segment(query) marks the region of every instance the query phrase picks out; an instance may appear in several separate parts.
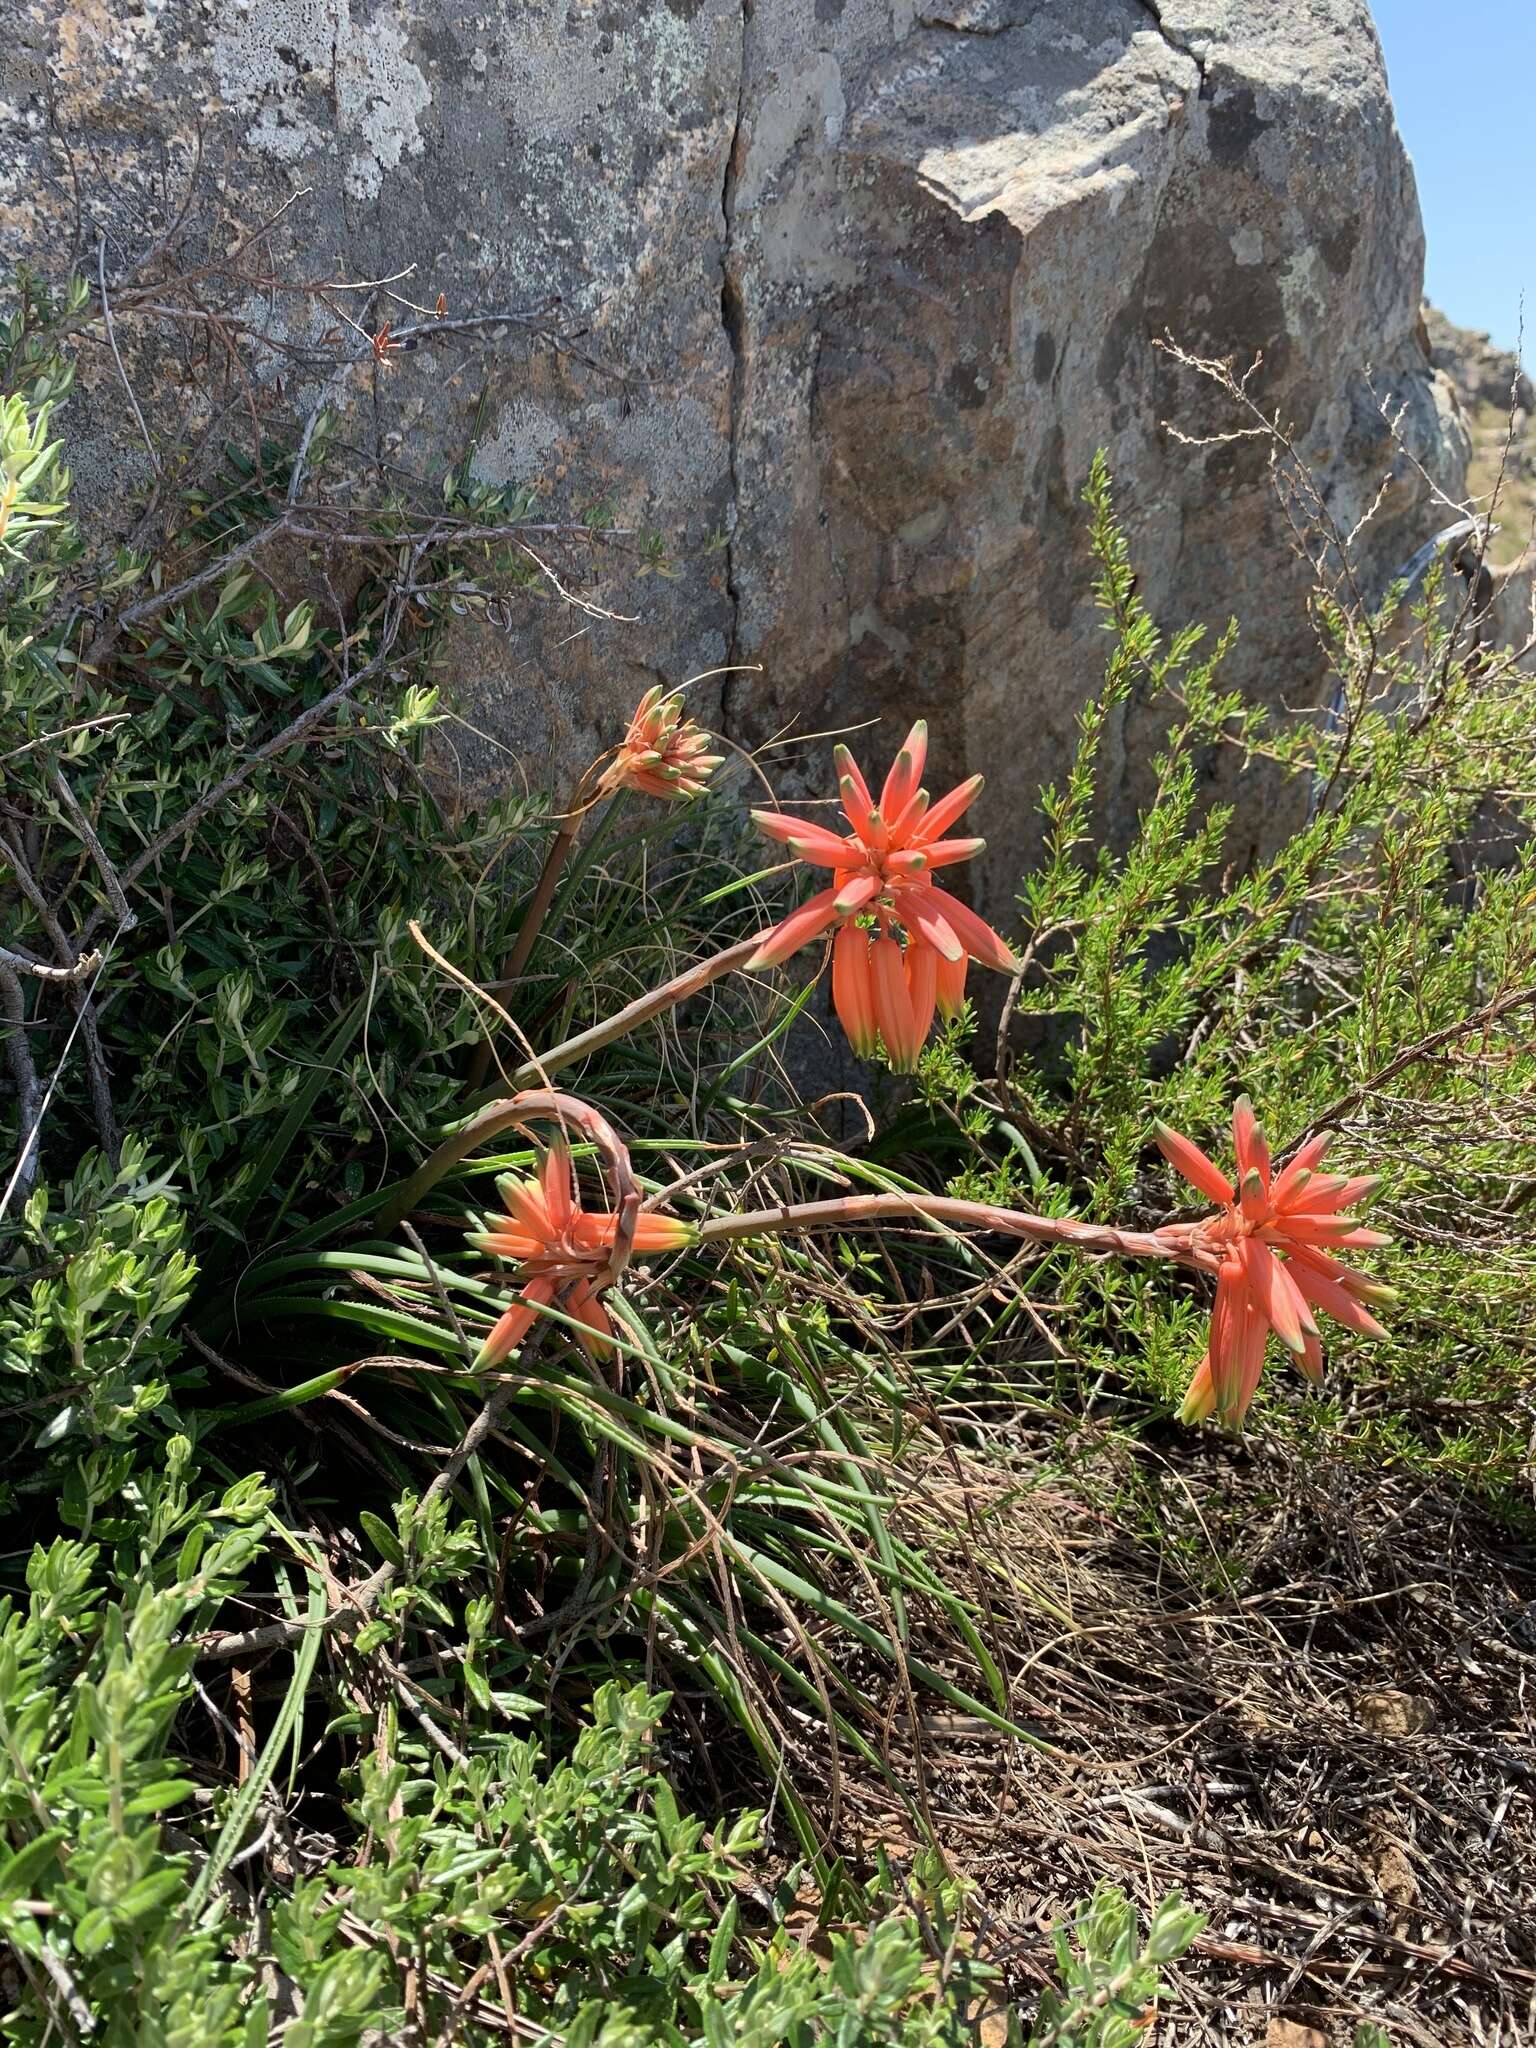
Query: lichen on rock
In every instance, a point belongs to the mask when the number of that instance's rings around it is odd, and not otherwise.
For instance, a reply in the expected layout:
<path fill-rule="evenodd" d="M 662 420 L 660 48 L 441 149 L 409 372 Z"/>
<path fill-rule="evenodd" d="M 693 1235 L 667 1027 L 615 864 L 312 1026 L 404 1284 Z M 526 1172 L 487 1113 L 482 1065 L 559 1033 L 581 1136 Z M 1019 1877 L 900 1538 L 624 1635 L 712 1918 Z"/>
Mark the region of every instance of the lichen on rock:
<path fill-rule="evenodd" d="M 927 713 L 950 771 L 991 777 L 983 914 L 1000 915 L 1037 843 L 1036 788 L 1061 771 L 1102 658 L 1079 497 L 1094 450 L 1107 448 L 1149 604 L 1170 621 L 1240 622 L 1230 676 L 1269 703 L 1304 704 L 1323 682 L 1297 562 L 1257 442 L 1197 440 L 1234 424 L 1218 395 L 1153 348 L 1158 336 L 1257 367 L 1251 389 L 1289 428 L 1347 530 L 1388 486 L 1360 545 L 1364 575 L 1384 579 L 1438 524 L 1423 471 L 1459 491 L 1466 440 L 1456 409 L 1417 337 L 1422 231 L 1375 36 L 1362 0 L 929 0 L 657 0 L 405 7 L 400 0 L 159 0 L 132 14 L 45 0 L 1 60 L 9 220 L 46 261 L 71 233 L 62 147 L 111 164 L 114 251 L 142 247 L 192 162 L 197 131 L 231 219 L 282 207 L 272 258 L 311 276 L 408 277 L 407 293 L 461 310 L 555 301 L 584 334 L 581 352 L 543 355 L 516 331 L 396 362 L 368 393 L 367 431 L 423 468 L 472 448 L 476 477 L 542 488 L 554 508 L 604 501 L 623 524 L 664 536 L 678 573 L 644 582 L 635 625 L 570 619 L 530 600 L 508 637 L 469 627 L 455 685 L 475 726 L 527 749 L 536 780 L 590 749 L 646 683 L 737 662 L 754 671 L 719 680 L 715 717 L 740 739 Z M 1122 829 L 1144 796 L 1161 713 L 1133 706 L 1120 727 L 1103 823 Z M 1257 765 L 1222 770 L 1257 843 L 1286 822 L 1286 800 Z M 490 744 L 465 770 L 499 778 L 503 759 Z M 85 405 L 72 429 L 87 442 L 100 425 Z M 293 379 L 296 418 L 315 393 Z"/>

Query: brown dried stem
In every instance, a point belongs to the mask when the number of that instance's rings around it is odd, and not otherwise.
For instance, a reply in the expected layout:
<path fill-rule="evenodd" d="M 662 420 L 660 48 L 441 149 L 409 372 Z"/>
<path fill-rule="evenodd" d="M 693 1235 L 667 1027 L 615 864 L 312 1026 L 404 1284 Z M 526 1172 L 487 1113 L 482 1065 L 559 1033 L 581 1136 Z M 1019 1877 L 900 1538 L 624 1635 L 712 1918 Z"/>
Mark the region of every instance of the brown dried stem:
<path fill-rule="evenodd" d="M 499 996 L 514 987 L 521 976 L 548 911 L 583 820 L 582 783 L 578 785 L 546 857 L 535 891 L 521 922 L 512 948 L 502 963 L 498 979 L 487 992 Z M 466 1077 L 471 1090 L 478 1090 L 484 1083 L 492 1055 L 491 1035 L 489 1029 L 473 1050 Z"/>

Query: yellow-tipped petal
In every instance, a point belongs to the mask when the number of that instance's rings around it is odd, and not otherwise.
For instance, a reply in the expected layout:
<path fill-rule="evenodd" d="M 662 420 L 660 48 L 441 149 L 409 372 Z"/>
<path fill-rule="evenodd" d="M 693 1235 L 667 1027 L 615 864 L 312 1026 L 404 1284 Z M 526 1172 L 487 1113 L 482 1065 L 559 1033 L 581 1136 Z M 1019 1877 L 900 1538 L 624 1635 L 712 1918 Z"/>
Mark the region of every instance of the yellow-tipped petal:
<path fill-rule="evenodd" d="M 1209 1355 L 1203 1356 L 1192 1378 L 1179 1412 L 1179 1420 L 1186 1424 L 1193 1424 L 1207 1419 L 1215 1410 L 1216 1398 L 1211 1372 Z"/>

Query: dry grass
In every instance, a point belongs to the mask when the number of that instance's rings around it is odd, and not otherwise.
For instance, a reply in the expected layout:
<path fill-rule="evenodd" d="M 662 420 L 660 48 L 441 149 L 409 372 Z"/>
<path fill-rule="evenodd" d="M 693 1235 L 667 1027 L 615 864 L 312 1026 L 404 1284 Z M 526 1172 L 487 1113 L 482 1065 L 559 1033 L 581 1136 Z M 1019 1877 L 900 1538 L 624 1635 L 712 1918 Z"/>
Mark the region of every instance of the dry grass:
<path fill-rule="evenodd" d="M 1019 1749 L 956 1714 L 924 1713 L 921 1752 L 928 1807 L 955 1866 L 975 1885 L 981 1944 L 1029 2011 L 1049 1963 L 1048 1929 L 1107 1875 L 1149 1906 L 1175 1886 L 1210 1916 L 1155 2033 L 1161 2048 L 1306 2040 L 1271 2022 L 1316 2029 L 1318 2042 L 1349 2044 L 1362 2018 L 1384 2025 L 1393 2044 L 1511 2048 L 1536 2033 L 1536 1554 L 1484 1520 L 1443 1485 L 1297 1458 L 1275 1445 L 1107 1446 L 1071 1483 L 1053 1476 L 1051 1443 L 1009 1437 L 966 1452 L 962 1484 L 949 1457 L 914 1475 L 923 1537 L 960 1583 L 982 1573 L 994 1648 L 1005 1653 L 1015 1712 L 1050 1748 Z M 874 1789 L 844 1809 L 868 1815 L 868 1842 L 901 1840 L 901 1824 Z"/>

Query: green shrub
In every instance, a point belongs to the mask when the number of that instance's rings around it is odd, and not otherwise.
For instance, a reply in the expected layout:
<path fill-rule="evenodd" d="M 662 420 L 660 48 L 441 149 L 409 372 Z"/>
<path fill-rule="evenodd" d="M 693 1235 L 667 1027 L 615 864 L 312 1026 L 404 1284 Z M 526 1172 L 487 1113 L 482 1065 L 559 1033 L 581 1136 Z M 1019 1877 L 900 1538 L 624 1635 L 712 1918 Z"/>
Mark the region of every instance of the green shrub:
<path fill-rule="evenodd" d="M 1187 1206 L 1190 1192 L 1150 1151 L 1150 1127 L 1159 1117 L 1231 1162 L 1225 1130 L 1235 1096 L 1250 1094 L 1277 1149 L 1320 1127 L 1338 1131 L 1329 1168 L 1385 1177 L 1373 1221 L 1393 1235 L 1371 1270 L 1400 1290 L 1388 1344 L 1373 1347 L 1329 1326 L 1327 1387 L 1319 1400 L 1272 1366 L 1264 1381 L 1267 1419 L 1317 1444 L 1455 1473 L 1512 1507 L 1524 1491 L 1533 1379 L 1526 1326 L 1536 1271 L 1530 1204 L 1536 1180 L 1536 840 L 1529 829 L 1536 776 L 1536 677 L 1507 659 L 1455 652 L 1435 583 L 1414 609 L 1415 633 L 1393 632 L 1399 592 L 1366 621 L 1319 600 L 1340 708 L 1332 722 L 1270 720 L 1220 684 L 1230 632 L 1205 651 L 1197 631 L 1163 640 L 1140 599 L 1101 463 L 1088 491 L 1109 657 L 1104 693 L 1086 708 L 1071 776 L 1044 796 L 1045 858 L 1020 895 L 1030 967 L 1017 1001 L 1035 1050 L 1013 1058 L 981 1155 L 953 1185 L 1057 1213 L 1156 1219 Z M 1175 1405 L 1202 1345 L 1205 1302 L 1143 1266 L 1061 1260 L 1052 1276 L 1072 1325 L 1074 1365 Z M 1152 767 L 1156 786 L 1122 852 L 1098 845 L 1091 830 L 1107 732 L 1130 694 L 1167 705 L 1168 736 Z M 1291 805 L 1301 821 L 1266 852 L 1231 806 L 1207 803 L 1208 773 L 1223 751 L 1247 763 L 1275 816 Z"/>
<path fill-rule="evenodd" d="M 1105 1882 L 1076 1911 L 1070 1926 L 1057 1929 L 1053 1941 L 1062 1986 L 1048 1988 L 1042 1997 L 1035 2027 L 1029 2036 L 1030 2048 L 1132 2048 L 1144 2038 L 1149 2016 L 1164 1989 L 1159 1972 L 1185 1952 L 1204 1924 L 1204 1916 L 1189 1909 L 1175 1893 L 1161 1903 L 1145 1935 L 1140 1932 L 1134 1907 L 1119 1888 Z"/>
<path fill-rule="evenodd" d="M 92 1475 L 84 1487 L 91 1500 L 108 1500 L 133 1462 L 120 1448 L 169 1404 L 171 1375 L 180 1353 L 179 1323 L 194 1284 L 196 1266 L 185 1248 L 186 1216 L 169 1184 L 149 1172 L 141 1146 L 130 1137 L 115 1168 L 93 1151 L 55 1192 L 40 1186 L 25 1205 L 24 1234 L 13 1246 L 9 1268 L 0 1272 L 0 1367 L 26 1396 L 13 1412 L 34 1417 L 34 1452 L 72 1451 L 83 1440 L 90 1450 Z M 5 1483 L 24 1493 L 56 1484 L 58 1458 L 51 1456 L 13 1465 Z M 73 1490 L 65 1498 L 77 1521 L 82 1510 Z"/>
<path fill-rule="evenodd" d="M 105 2043 L 253 2044 L 281 2017 L 284 2048 L 336 2047 L 416 2022 L 435 2040 L 453 2017 L 465 2042 L 497 2040 L 510 2007 L 552 2042 L 602 2044 L 761 2042 L 912 2048 L 965 2038 L 934 1944 L 954 1901 L 942 1885 L 922 1898 L 927 1931 L 898 1903 L 811 1953 L 740 1902 L 759 1837 L 757 1815 L 713 1832 L 683 1812 L 649 1752 L 666 1700 L 610 1683 L 597 1689 L 587 1724 L 561 1760 L 548 1762 L 538 1740 L 499 1734 L 465 1755 L 422 1752 L 389 1709 L 357 1769 L 349 1858 L 253 1894 L 237 1873 L 266 1839 L 290 1840 L 277 1780 L 304 1727 L 305 1664 L 238 1792 L 213 1790 L 204 1763 L 178 1750 L 176 1730 L 191 1703 L 197 1632 L 241 1581 L 261 1542 L 272 1496 L 249 1481 L 214 1499 L 188 1493 L 189 1443 L 172 1438 L 162 1480 L 137 1471 L 91 1545 L 60 1537 L 29 1560 L 25 1603 L 0 1602 L 0 1812 L 14 1848 L 0 1867 L 0 1924 L 35 1994 L 4 2023 L 8 2040 L 42 2044 L 64 2016 Z"/>
<path fill-rule="evenodd" d="M 182 1917 L 195 1870 L 208 1860 L 208 1818 L 196 1816 L 198 1784 L 180 1747 L 179 1723 L 192 1698 L 197 1632 L 241 1584 L 260 1546 L 272 1495 L 256 1479 L 242 1480 L 215 1497 L 191 1490 L 192 1446 L 185 1437 L 170 1438 L 160 1467 L 123 1458 L 112 1512 L 95 1514 L 89 1543 L 61 1536 L 34 1550 L 26 1566 L 26 1598 L 0 1600 L 0 1800 L 12 1852 L 0 1872 L 0 1921 L 34 1995 L 5 2022 L 8 2039 L 39 2043 L 56 2036 L 63 2021 L 110 2043 L 250 2040 L 238 1993 L 246 1972 L 232 1965 L 219 1915 L 196 1927 Z"/>

